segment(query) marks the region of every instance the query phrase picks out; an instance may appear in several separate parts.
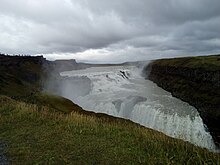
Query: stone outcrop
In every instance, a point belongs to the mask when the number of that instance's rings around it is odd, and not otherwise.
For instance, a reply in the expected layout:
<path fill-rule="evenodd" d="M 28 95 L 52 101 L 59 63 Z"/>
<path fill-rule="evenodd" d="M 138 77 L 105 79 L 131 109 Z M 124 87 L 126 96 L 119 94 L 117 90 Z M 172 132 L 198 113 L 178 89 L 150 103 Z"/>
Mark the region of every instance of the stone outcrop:
<path fill-rule="evenodd" d="M 183 58 L 175 59 L 157 60 L 151 63 L 144 69 L 144 73 L 146 74 L 148 78 L 164 89 L 172 93 L 172 95 L 181 99 L 182 100 L 187 102 L 197 108 L 204 123 L 207 127 L 213 137 L 214 140 L 219 146 L 220 142 L 220 60 L 219 62 L 220 56 L 211 56 L 207 57 L 201 57 Z"/>

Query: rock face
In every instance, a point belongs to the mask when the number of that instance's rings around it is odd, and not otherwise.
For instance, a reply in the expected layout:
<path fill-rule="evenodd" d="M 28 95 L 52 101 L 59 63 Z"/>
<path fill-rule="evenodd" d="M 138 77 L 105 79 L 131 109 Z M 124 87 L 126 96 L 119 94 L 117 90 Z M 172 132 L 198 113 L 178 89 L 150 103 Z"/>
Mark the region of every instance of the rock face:
<path fill-rule="evenodd" d="M 5 153 L 5 152 L 7 145 L 5 143 L 1 143 L 0 141 L 0 165 L 9 165 L 10 164 L 4 153 Z"/>
<path fill-rule="evenodd" d="M 144 70 L 145 75 L 159 86 L 172 93 L 172 95 L 181 99 L 196 107 L 199 112 L 202 119 L 204 123 L 207 127 L 213 137 L 214 140 L 219 146 L 220 142 L 220 57 L 218 54 L 217 56 L 197 57 L 172 59 L 168 59 L 158 60 L 151 63 L 147 66 Z"/>
<path fill-rule="evenodd" d="M 50 70 L 50 66 L 51 66 L 50 62 L 46 60 L 43 56 L 24 56 L 16 55 L 12 56 L 8 55 L 0 54 L 0 94 L 8 95 L 14 97 L 30 95 L 30 93 L 36 92 L 41 90 L 42 88 L 42 84 L 43 78 L 46 79 L 46 72 Z"/>

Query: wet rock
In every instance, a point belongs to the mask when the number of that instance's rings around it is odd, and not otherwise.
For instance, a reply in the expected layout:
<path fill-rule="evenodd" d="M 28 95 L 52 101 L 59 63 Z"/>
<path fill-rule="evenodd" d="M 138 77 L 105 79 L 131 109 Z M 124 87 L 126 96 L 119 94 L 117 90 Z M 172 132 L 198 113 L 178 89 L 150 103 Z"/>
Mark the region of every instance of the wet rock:
<path fill-rule="evenodd" d="M 5 155 L 5 151 L 6 147 L 7 147 L 5 143 L 1 143 L 0 141 L 0 165 L 9 165 L 9 162 Z"/>

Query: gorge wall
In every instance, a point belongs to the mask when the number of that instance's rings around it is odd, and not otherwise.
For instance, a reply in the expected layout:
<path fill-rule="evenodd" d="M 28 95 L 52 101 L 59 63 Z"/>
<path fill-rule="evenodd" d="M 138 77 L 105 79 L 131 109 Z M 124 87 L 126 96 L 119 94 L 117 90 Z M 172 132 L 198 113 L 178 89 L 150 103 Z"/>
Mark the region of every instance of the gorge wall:
<path fill-rule="evenodd" d="M 220 55 L 213 55 L 215 56 L 191 57 L 179 58 L 158 60 L 151 62 L 148 66 L 144 68 L 144 74 L 151 80 L 164 89 L 172 93 L 172 95 L 181 99 L 182 100 L 187 102 L 197 108 L 204 123 L 207 127 L 212 135 L 215 142 L 218 146 L 220 143 Z"/>

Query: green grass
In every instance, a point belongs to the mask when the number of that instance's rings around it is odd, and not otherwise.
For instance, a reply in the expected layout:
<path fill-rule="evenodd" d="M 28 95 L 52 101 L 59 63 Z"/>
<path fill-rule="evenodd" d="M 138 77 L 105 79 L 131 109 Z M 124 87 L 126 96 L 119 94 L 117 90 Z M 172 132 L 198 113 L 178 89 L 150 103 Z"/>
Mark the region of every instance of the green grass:
<path fill-rule="evenodd" d="M 0 93 L 3 94 L 16 97 L 30 95 L 30 93 L 36 92 L 40 91 L 40 78 L 36 81 L 33 80 L 33 82 L 28 81 L 27 78 L 30 75 L 34 75 L 37 77 L 43 74 L 41 70 L 41 66 L 35 66 L 36 64 L 29 68 L 28 67 L 27 69 L 25 64 L 22 64 L 25 66 L 18 66 L 20 67 L 15 66 L 11 68 L 8 68 L 4 66 L 0 66 Z M 35 71 L 31 70 L 35 67 L 39 67 L 38 70 L 39 71 Z"/>
<path fill-rule="evenodd" d="M 220 154 L 211 153 L 207 150 L 196 147 L 186 142 L 168 137 L 161 133 L 145 128 L 126 120 L 113 118 L 109 121 L 107 116 L 103 117 L 97 117 L 93 115 L 86 115 L 73 112 L 68 114 L 58 113 L 51 113 L 51 106 L 38 106 L 35 104 L 29 104 L 17 101 L 5 96 L 0 96 L 0 142 L 5 142 L 8 146 L 5 154 L 9 159 L 12 164 L 99 164 L 184 164 L 219 164 L 220 160 Z"/>
<path fill-rule="evenodd" d="M 210 55 L 212 56 L 207 56 L 189 57 L 178 58 L 168 59 L 162 59 L 154 61 L 153 64 L 164 66 L 184 67 L 187 68 L 201 68 L 208 71 L 215 71 L 220 69 L 220 55 Z"/>
<path fill-rule="evenodd" d="M 83 109 L 77 105 L 75 104 L 71 101 L 63 97 L 46 93 L 40 92 L 42 93 L 37 93 L 33 95 L 28 98 L 24 99 L 25 101 L 30 103 L 37 104 L 39 106 L 45 106 L 49 107 L 57 112 L 69 113 L 75 111 L 80 112 L 78 111 L 83 111 Z"/>

